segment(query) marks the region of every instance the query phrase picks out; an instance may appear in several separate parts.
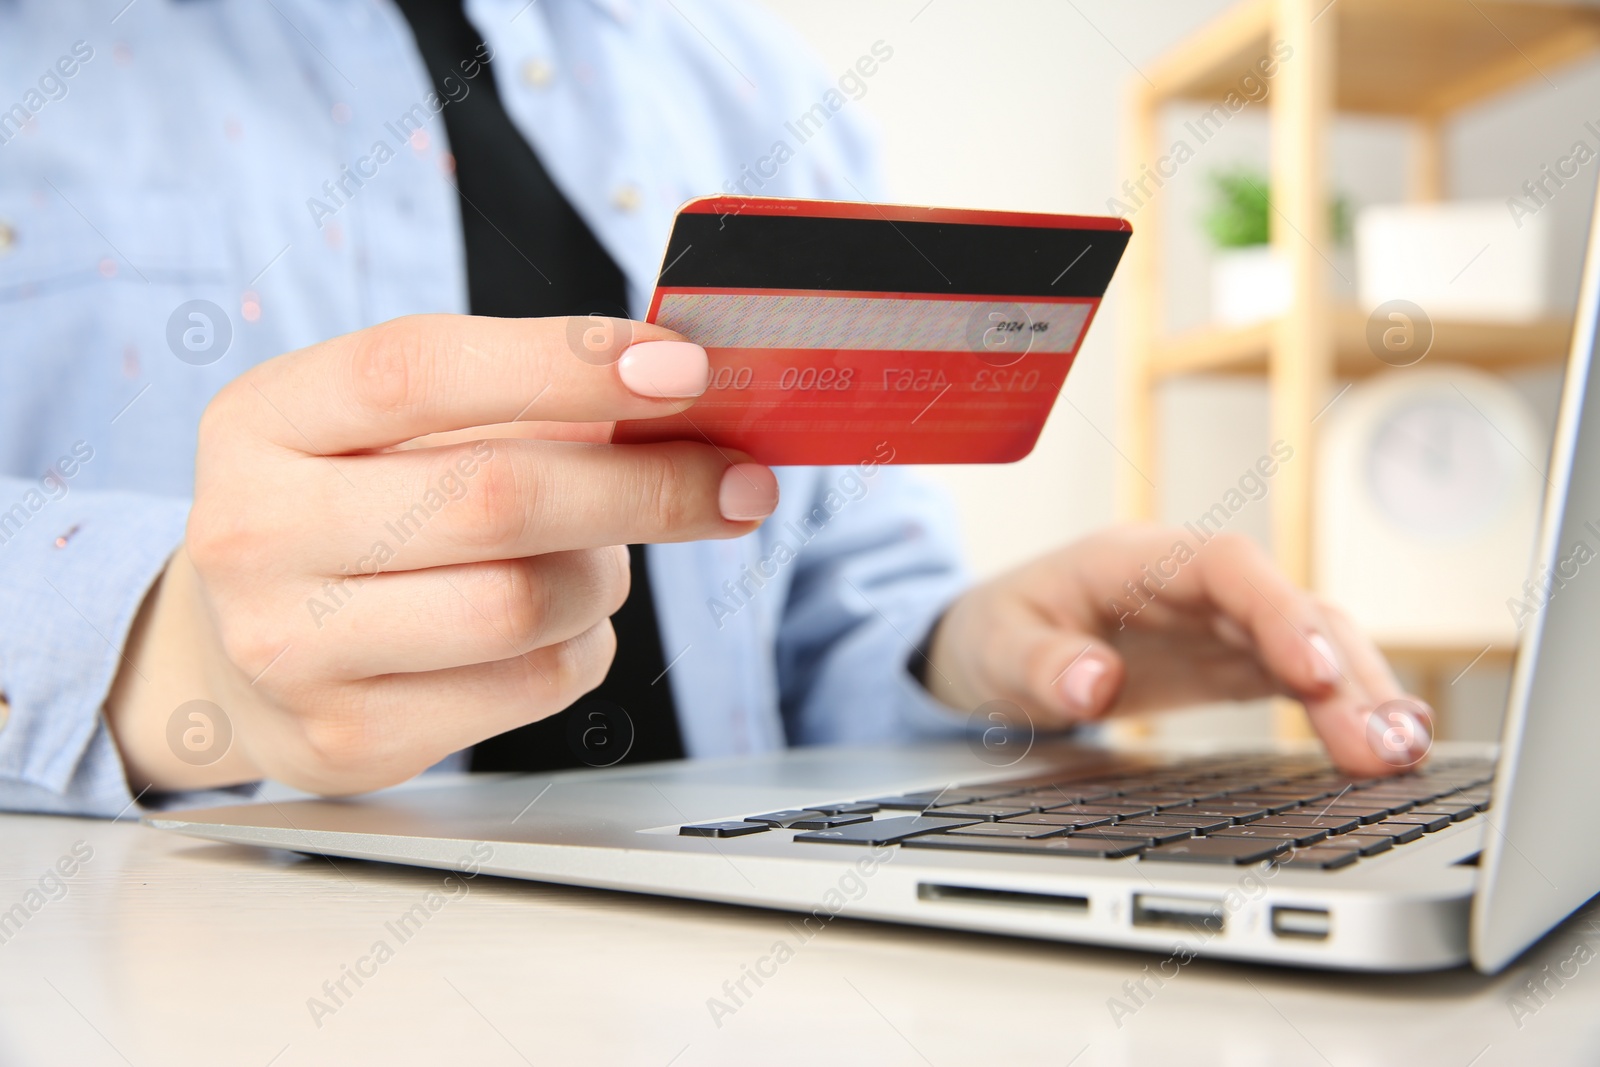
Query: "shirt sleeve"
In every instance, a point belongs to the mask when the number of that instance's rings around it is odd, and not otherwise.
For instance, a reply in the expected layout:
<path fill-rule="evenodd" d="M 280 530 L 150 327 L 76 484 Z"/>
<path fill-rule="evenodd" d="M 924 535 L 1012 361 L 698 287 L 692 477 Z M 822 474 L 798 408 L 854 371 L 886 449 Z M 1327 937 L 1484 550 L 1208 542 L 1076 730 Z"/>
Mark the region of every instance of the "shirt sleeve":
<path fill-rule="evenodd" d="M 791 744 L 876 743 L 958 735 L 965 730 L 965 716 L 932 697 L 910 672 L 943 609 L 968 585 L 954 536 L 955 521 L 944 493 L 905 468 L 881 466 L 865 476 L 859 468 L 830 468 L 821 472 L 812 506 L 831 515 L 817 537 L 800 553 L 776 642 L 781 708 Z"/>
<path fill-rule="evenodd" d="M 133 801 L 116 748 L 101 710 L 122 660 L 122 649 L 143 599 L 182 539 L 189 502 L 133 493 L 74 490 L 67 481 L 44 482 L 0 476 L 0 690 L 9 706 L 9 716 L 0 727 L 0 810 L 114 816 L 129 809 Z"/>

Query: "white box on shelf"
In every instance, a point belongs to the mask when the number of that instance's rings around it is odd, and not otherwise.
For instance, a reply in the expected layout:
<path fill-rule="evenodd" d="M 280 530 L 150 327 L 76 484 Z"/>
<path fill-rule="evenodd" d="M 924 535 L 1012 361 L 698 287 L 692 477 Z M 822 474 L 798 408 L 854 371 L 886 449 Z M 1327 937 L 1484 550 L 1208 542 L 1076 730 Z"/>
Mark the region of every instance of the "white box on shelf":
<path fill-rule="evenodd" d="M 1292 286 L 1288 264 L 1272 245 L 1220 249 L 1214 256 L 1211 267 L 1212 317 L 1219 325 L 1243 326 L 1277 317 L 1287 312 L 1292 300 Z"/>
<path fill-rule="evenodd" d="M 1213 322 L 1222 326 L 1241 327 L 1277 318 L 1288 313 L 1294 301 L 1294 286 L 1289 261 L 1274 244 L 1223 249 L 1214 252 L 1211 264 L 1211 313 Z M 1324 283 L 1335 301 L 1348 302 L 1355 298 L 1354 282 L 1350 280 L 1355 272 L 1352 250 L 1347 244 L 1322 249 Z"/>
<path fill-rule="evenodd" d="M 1407 300 L 1422 308 L 1431 318 L 1503 322 L 1530 322 L 1549 314 L 1548 257 L 1548 218 L 1542 214 L 1513 221 L 1504 204 L 1496 201 L 1466 201 L 1429 204 L 1384 205 L 1365 208 L 1358 213 L 1355 229 L 1360 304 L 1367 313 L 1392 300 Z"/>

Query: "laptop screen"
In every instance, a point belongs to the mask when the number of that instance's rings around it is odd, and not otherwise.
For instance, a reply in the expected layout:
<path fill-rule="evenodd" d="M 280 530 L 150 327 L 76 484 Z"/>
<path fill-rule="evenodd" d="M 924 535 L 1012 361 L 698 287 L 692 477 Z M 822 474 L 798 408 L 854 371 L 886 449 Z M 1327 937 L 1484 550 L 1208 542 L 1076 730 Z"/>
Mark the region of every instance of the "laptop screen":
<path fill-rule="evenodd" d="M 1600 891 L 1600 851 L 1579 821 L 1600 805 L 1600 776 L 1593 763 L 1600 748 L 1600 571 L 1600 375 L 1591 374 L 1596 332 L 1600 322 L 1600 212 L 1592 219 L 1588 254 L 1549 471 L 1546 503 L 1533 579 L 1540 609 L 1526 628 L 1511 688 L 1494 803 L 1489 813 L 1479 889 L 1473 902 L 1472 956 L 1480 971 L 1497 971 L 1558 922 Z"/>

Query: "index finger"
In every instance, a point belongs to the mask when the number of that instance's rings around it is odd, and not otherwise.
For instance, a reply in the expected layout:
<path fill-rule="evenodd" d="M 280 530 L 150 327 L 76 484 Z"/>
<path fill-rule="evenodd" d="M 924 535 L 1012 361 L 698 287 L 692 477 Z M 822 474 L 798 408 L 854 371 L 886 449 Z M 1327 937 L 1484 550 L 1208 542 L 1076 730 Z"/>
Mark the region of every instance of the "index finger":
<path fill-rule="evenodd" d="M 703 349 L 660 327 L 624 320 L 596 318 L 501 319 L 450 315 L 422 315 L 400 318 L 278 357 L 250 371 L 232 389 L 253 388 L 271 409 L 258 427 L 263 435 L 289 448 L 327 456 L 383 448 L 427 434 L 516 421 L 604 422 L 657 417 L 683 410 L 706 389 L 710 369 Z"/>
<path fill-rule="evenodd" d="M 1392 774 L 1421 760 L 1402 752 L 1400 762 L 1373 746 L 1374 723 L 1383 725 L 1385 709 L 1413 706 L 1420 710 L 1403 713 L 1417 738 L 1428 736 L 1425 706 L 1407 698 L 1378 649 L 1338 611 L 1322 604 L 1288 580 L 1252 542 L 1219 542 L 1220 553 L 1201 569 L 1201 581 L 1212 599 L 1230 619 L 1247 629 L 1264 665 L 1304 704 L 1311 724 L 1335 763 L 1348 773 L 1370 775 Z"/>
<path fill-rule="evenodd" d="M 1243 535 L 1225 533 L 1214 536 L 1192 555 L 1193 564 L 1180 570 L 1163 591 L 1180 600 L 1221 613 L 1248 634 L 1264 666 L 1296 696 L 1323 695 L 1346 680 L 1345 670 L 1310 595 L 1293 584 L 1257 544 Z"/>

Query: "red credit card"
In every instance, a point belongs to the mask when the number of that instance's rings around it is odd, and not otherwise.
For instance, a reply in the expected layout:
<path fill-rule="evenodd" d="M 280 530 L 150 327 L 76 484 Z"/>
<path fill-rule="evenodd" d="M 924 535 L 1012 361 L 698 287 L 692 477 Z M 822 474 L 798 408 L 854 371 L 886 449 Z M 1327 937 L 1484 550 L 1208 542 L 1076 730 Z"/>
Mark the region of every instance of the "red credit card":
<path fill-rule="evenodd" d="M 706 347 L 712 370 L 709 391 L 682 415 L 618 423 L 612 440 L 621 443 L 698 439 L 741 451 L 770 465 L 833 465 L 871 461 L 924 464 L 1013 462 L 1031 452 L 1133 231 L 1124 219 L 769 198 L 709 197 L 691 201 L 679 210 L 647 318 Z"/>

